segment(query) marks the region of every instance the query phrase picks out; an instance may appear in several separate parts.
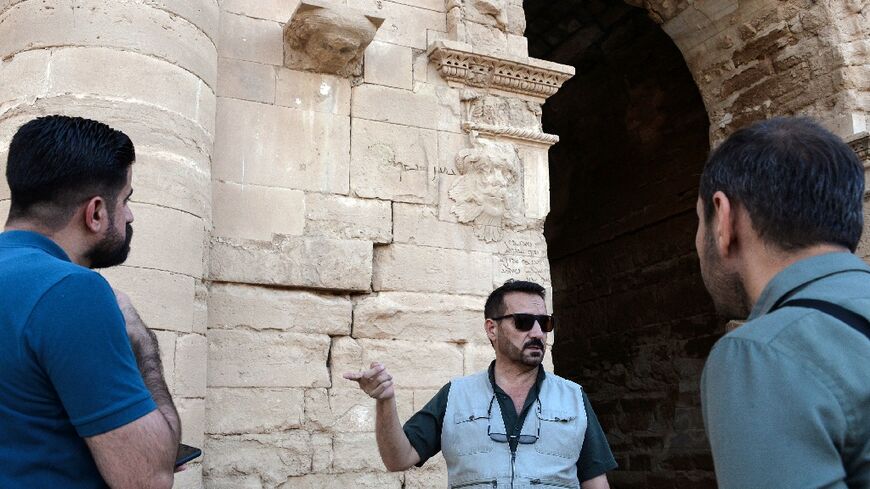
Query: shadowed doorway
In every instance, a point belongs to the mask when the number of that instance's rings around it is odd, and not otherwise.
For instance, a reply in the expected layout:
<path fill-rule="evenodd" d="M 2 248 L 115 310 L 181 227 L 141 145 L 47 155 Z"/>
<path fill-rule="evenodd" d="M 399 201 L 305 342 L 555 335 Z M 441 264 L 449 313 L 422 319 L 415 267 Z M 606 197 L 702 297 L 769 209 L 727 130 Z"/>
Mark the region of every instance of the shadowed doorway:
<path fill-rule="evenodd" d="M 699 382 L 704 360 L 722 330 L 702 283 L 694 248 L 698 178 L 709 148 L 708 117 L 696 85 L 681 54 L 666 33 L 641 10 L 617 0 L 525 1 L 530 56 L 575 66 L 577 73 L 543 108 L 543 131 L 561 136 L 561 141 L 550 150 L 551 210 L 545 228 L 554 286 L 554 310 L 558 323 L 554 349 L 555 372 L 582 384 L 591 398 L 621 468 L 609 475 L 613 488 L 716 488 L 699 405 Z"/>

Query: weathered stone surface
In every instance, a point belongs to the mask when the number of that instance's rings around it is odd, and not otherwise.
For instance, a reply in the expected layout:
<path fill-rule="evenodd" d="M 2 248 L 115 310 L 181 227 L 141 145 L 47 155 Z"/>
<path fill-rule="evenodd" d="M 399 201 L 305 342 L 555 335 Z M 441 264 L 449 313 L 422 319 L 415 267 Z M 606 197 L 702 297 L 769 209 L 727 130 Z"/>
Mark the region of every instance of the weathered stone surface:
<path fill-rule="evenodd" d="M 110 46 L 160 58 L 180 66 L 202 78 L 210 86 L 215 86 L 215 47 L 211 39 L 200 29 L 186 20 L 165 10 L 152 7 L 144 8 L 138 3 L 113 2 L 109 3 L 96 0 L 60 0 L 50 5 L 34 2 L 18 2 L 4 13 L 4 27 L 0 32 L 0 44 L 3 48 L 3 57 L 32 49 L 56 46 Z M 183 39 L 185 49 L 178 49 L 178 39 Z"/>
<path fill-rule="evenodd" d="M 135 191 L 135 201 L 147 204 L 152 204 L 179 210 L 211 221 L 211 185 L 207 158 L 200 160 L 189 160 L 183 157 L 158 151 L 153 148 L 142 148 L 137 145 L 136 150 L 137 160 L 133 167 L 133 187 Z"/>
<path fill-rule="evenodd" d="M 339 488 L 354 488 L 400 489 L 404 487 L 402 482 L 403 476 L 398 473 L 376 473 L 364 472 L 362 473 L 328 474 L 314 474 L 291 478 L 278 489 L 318 489 L 334 487 Z"/>
<path fill-rule="evenodd" d="M 191 398 L 175 397 L 174 401 L 180 417 L 182 425 L 182 442 L 189 445 L 200 447 L 204 446 L 205 434 L 205 400 L 201 398 Z M 201 462 L 201 459 L 196 461 Z"/>
<path fill-rule="evenodd" d="M 232 99 L 221 99 L 218 109 L 213 176 L 221 180 L 267 186 L 346 194 L 348 190 L 348 174 L 350 151 L 350 129 L 348 117 L 317 113 Z"/>
<path fill-rule="evenodd" d="M 339 115 L 350 115 L 351 82 L 347 79 L 327 74 L 302 72 L 278 67 L 277 78 L 276 105 L 303 110 Z"/>
<path fill-rule="evenodd" d="M 188 333 L 192 331 L 193 317 L 195 279 L 185 275 L 157 270 L 141 268 L 132 268 L 124 265 L 105 269 L 100 271 L 113 287 L 125 292 L 129 295 L 146 325 L 150 328 L 160 330 L 167 330 Z"/>
<path fill-rule="evenodd" d="M 409 47 L 395 45 L 376 41 L 369 46 L 365 54 L 365 65 L 364 78 L 366 83 L 381 85 L 410 90 L 413 86 L 412 51 Z"/>
<path fill-rule="evenodd" d="M 288 430 L 301 428 L 305 405 L 305 394 L 303 389 L 288 389 L 210 388 L 205 408 L 206 418 L 206 432 L 212 434 L 282 433 Z"/>
<path fill-rule="evenodd" d="M 364 296 L 355 300 L 353 332 L 354 338 L 391 339 L 432 342 L 482 342 L 488 344 L 483 328 L 483 309 L 485 297 L 460 296 L 425 293 L 383 292 L 379 294 Z"/>
<path fill-rule="evenodd" d="M 177 333 L 169 331 L 154 331 L 156 337 L 158 342 L 158 347 L 164 374 L 164 380 L 170 393 L 175 393 L 175 354 Z"/>
<path fill-rule="evenodd" d="M 435 131 L 396 125 L 354 119 L 352 130 L 352 161 L 350 174 L 352 191 L 355 195 L 366 198 L 376 198 L 402 201 L 434 203 L 437 195 L 437 187 L 430 168 L 435 160 L 437 144 Z"/>
<path fill-rule="evenodd" d="M 524 216 L 528 219 L 544 220 L 550 211 L 550 189 L 547 148 L 537 147 L 519 146 L 519 152 L 523 167 L 523 192 Z"/>
<path fill-rule="evenodd" d="M 202 220 L 189 214 L 157 206 L 132 203 L 131 207 L 135 218 L 133 225 L 135 232 L 134 236 L 141 236 L 138 240 L 134 239 L 126 265 L 136 267 L 154 268 L 187 275 L 195 278 L 203 276 L 203 254 L 204 224 Z M 173 247 L 156 246 L 155 243 L 172 243 Z"/>
<path fill-rule="evenodd" d="M 405 480 L 404 489 L 423 489 L 437 487 L 448 487 L 447 470 L 446 463 L 443 458 L 440 453 L 426 462 L 425 466 L 421 468 L 413 468 L 405 472 Z"/>
<path fill-rule="evenodd" d="M 211 278 L 216 281 L 271 285 L 310 287 L 324 289 L 365 291 L 370 289 L 372 273 L 372 243 L 355 240 L 335 240 L 320 238 L 281 237 L 271 242 L 233 240 L 221 238 L 212 239 L 210 250 Z"/>
<path fill-rule="evenodd" d="M 173 489 L 199 489 L 203 487 L 203 479 L 201 459 L 200 459 L 188 464 L 187 468 L 183 471 L 175 474 L 174 480 Z"/>
<path fill-rule="evenodd" d="M 300 2 L 300 0 L 221 0 L 221 9 L 226 12 L 230 12 L 243 15 L 250 17 L 270 20 L 281 23 L 287 23 Z"/>
<path fill-rule="evenodd" d="M 206 397 L 206 369 L 202 365 L 207 365 L 208 351 L 208 343 L 205 336 L 197 334 L 187 334 L 178 336 L 176 341 L 175 364 L 175 392 L 182 397 Z"/>
<path fill-rule="evenodd" d="M 314 293 L 306 291 L 294 291 L 243 285 L 217 283 L 212 285 L 209 298 L 209 327 L 213 329 L 234 329 L 277 330 L 299 333 L 308 333 L 338 335 L 350 335 L 351 327 L 352 304 L 348 297 Z"/>
<path fill-rule="evenodd" d="M 333 386 L 345 385 L 349 382 L 340 377 L 345 372 L 369 369 L 371 363 L 376 361 L 384 364 L 393 377 L 398 392 L 409 392 L 413 389 L 436 389 L 441 387 L 451 378 L 462 374 L 463 364 L 462 352 L 459 346 L 443 343 L 429 343 L 395 340 L 391 341 L 364 339 L 355 340 L 348 337 L 341 337 L 334 340 L 331 354 Z M 431 365 L 439 365 L 439 369 L 432 369 Z"/>
<path fill-rule="evenodd" d="M 493 257 L 493 288 L 503 284 L 507 279 L 526 280 L 531 281 L 546 286 L 550 284 L 550 267 L 547 257 L 532 256 L 500 255 Z"/>
<path fill-rule="evenodd" d="M 323 335 L 305 335 L 293 333 L 287 333 L 217 330 L 210 330 L 208 334 L 208 386 L 213 387 L 328 387 L 330 382 L 327 361 L 330 344 L 329 336 Z"/>
<path fill-rule="evenodd" d="M 221 478 L 227 477 L 231 479 L 241 474 L 253 475 L 260 485 L 238 485 L 230 484 L 222 487 L 274 487 L 286 481 L 289 477 L 303 475 L 311 469 L 312 455 L 310 434 L 298 431 L 290 431 L 278 434 L 258 434 L 223 436 L 215 435 L 209 437 L 206 441 L 204 452 L 211 455 L 204 458 L 204 466 L 207 487 L 219 486 Z"/>
<path fill-rule="evenodd" d="M 186 0 L 146 0 L 145 3 L 149 4 L 181 17 L 196 26 L 203 31 L 216 43 L 218 38 L 219 20 L 221 6 L 219 1 L 212 0 L 198 1 L 193 2 Z"/>
<path fill-rule="evenodd" d="M 218 44 L 218 56 L 277 66 L 282 65 L 283 57 L 283 43 L 281 25 L 273 21 L 252 18 L 225 12 L 220 16 L 220 40 Z"/>
<path fill-rule="evenodd" d="M 307 389 L 305 393 L 305 428 L 309 430 L 335 432 L 366 432 L 370 433 L 374 431 L 375 401 L 362 391 L 355 382 L 339 378 L 331 389 Z M 397 408 L 401 419 L 406 420 L 413 414 L 412 405 L 412 394 L 410 390 L 405 389 L 396 392 Z M 341 375 L 343 372 L 333 372 Z"/>
<path fill-rule="evenodd" d="M 376 31 L 383 21 L 374 11 L 366 12 L 340 5 L 309 0 L 301 2 L 284 30 L 284 65 L 292 69 L 334 74 L 345 77 L 361 75 L 361 65 L 364 51 L 374 37 Z"/>
<path fill-rule="evenodd" d="M 0 93 L 0 101 L 6 102 L 13 100 L 32 100 L 38 95 L 45 93 L 48 85 L 47 70 L 50 54 L 49 50 L 35 50 L 20 53 L 10 58 L 4 58 L 0 63 L 0 82 L 4 88 Z M 4 152 L 8 149 L 8 142 L 1 147 Z"/>
<path fill-rule="evenodd" d="M 221 57 L 218 63 L 217 96 L 228 97 L 271 104 L 275 102 L 276 84 L 276 66 L 270 65 Z"/>
<path fill-rule="evenodd" d="M 428 30 L 446 32 L 446 19 L 443 13 L 443 6 L 437 9 L 418 8 L 417 2 L 412 6 L 398 2 L 371 0 L 348 0 L 348 6 L 365 10 L 374 10 L 387 20 L 379 28 L 374 41 L 381 41 L 399 45 L 408 46 L 418 49 L 426 49 L 426 35 Z M 418 7 L 432 7 L 433 0 L 425 0 L 425 4 Z"/>
<path fill-rule="evenodd" d="M 447 87 L 438 87 L 428 84 L 420 84 L 412 91 L 377 85 L 365 84 L 353 88 L 352 111 L 354 118 L 432 129 L 437 129 L 459 133 L 461 130 L 459 126 L 460 108 L 458 91 Z"/>
<path fill-rule="evenodd" d="M 333 468 L 340 472 L 363 471 L 386 471 L 379 455 L 374 433 L 336 433 L 333 440 Z"/>
<path fill-rule="evenodd" d="M 372 285 L 374 290 L 381 291 L 403 290 L 410 291 L 479 295 L 488 295 L 492 288 L 493 280 L 492 257 L 484 253 L 442 249 L 400 244 L 376 247 L 374 256 L 375 264 Z"/>
<path fill-rule="evenodd" d="M 495 359 L 495 352 L 492 346 L 487 340 L 486 344 L 477 343 L 475 344 L 467 344 L 463 346 L 464 362 L 464 370 L 462 375 L 469 375 L 487 369 L 492 361 Z"/>
<path fill-rule="evenodd" d="M 360 239 L 380 243 L 389 243 L 392 239 L 392 209 L 389 201 L 366 199 L 360 199 L 328 194 L 310 194 L 306 194 L 306 214 L 305 235 L 310 236 L 320 236 L 338 239 Z"/>
<path fill-rule="evenodd" d="M 297 236 L 302 234 L 304 229 L 305 204 L 303 192 L 298 190 L 231 183 L 215 182 L 213 188 L 214 204 L 213 208 L 214 236 L 270 241 L 274 235 L 288 235 Z"/>

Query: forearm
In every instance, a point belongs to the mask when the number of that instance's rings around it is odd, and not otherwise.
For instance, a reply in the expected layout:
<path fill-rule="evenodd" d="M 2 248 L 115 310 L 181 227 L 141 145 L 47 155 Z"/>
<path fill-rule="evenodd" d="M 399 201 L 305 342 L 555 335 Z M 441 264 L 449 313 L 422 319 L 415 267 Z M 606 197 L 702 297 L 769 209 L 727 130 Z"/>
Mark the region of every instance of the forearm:
<path fill-rule="evenodd" d="M 387 469 L 391 471 L 400 471 L 408 469 L 419 461 L 419 456 L 404 433 L 398 414 L 394 396 L 388 399 L 376 401 L 376 438 L 380 455 Z"/>
<path fill-rule="evenodd" d="M 181 425 L 179 417 L 171 396 L 165 382 L 163 369 L 156 335 L 145 326 L 137 312 L 131 306 L 125 309 L 124 314 L 128 322 L 135 322 L 136 324 L 130 325 L 137 333 L 131 337 L 131 345 L 143 380 L 158 407 L 159 412 L 165 420 L 171 433 L 172 447 L 177 446 L 181 439 Z"/>
<path fill-rule="evenodd" d="M 593 478 L 582 482 L 581 487 L 583 489 L 609 489 L 609 484 L 606 475 L 602 473 L 602 475 Z"/>

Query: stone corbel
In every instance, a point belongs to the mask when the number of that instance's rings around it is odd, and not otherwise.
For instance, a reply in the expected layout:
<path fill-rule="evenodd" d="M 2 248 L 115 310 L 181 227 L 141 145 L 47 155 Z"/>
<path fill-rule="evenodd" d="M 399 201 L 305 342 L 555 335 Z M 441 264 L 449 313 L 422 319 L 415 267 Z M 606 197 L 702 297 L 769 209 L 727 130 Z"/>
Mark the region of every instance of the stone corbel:
<path fill-rule="evenodd" d="M 284 65 L 292 69 L 339 75 L 345 77 L 360 76 L 364 51 L 373 39 L 384 19 L 358 9 L 306 0 L 298 6 L 284 30 Z"/>
<path fill-rule="evenodd" d="M 429 60 L 435 64 L 438 72 L 449 84 L 459 87 L 473 87 L 481 90 L 520 95 L 542 103 L 550 96 L 556 93 L 565 81 L 572 77 L 575 72 L 574 67 L 533 58 L 521 58 L 509 56 L 497 57 L 474 52 L 472 47 L 465 43 L 443 40 L 432 42 L 428 50 Z"/>
<path fill-rule="evenodd" d="M 870 133 L 866 132 L 867 131 L 858 133 L 846 138 L 845 140 L 856 153 L 860 159 L 864 162 L 865 170 L 870 170 Z"/>

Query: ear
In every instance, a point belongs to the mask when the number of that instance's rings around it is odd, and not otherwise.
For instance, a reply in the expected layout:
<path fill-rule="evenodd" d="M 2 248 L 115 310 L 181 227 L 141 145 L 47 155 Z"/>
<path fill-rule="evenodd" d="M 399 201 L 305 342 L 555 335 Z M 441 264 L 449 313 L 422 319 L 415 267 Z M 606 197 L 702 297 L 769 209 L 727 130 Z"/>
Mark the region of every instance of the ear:
<path fill-rule="evenodd" d="M 84 210 L 83 221 L 86 229 L 93 233 L 98 234 L 105 230 L 108 226 L 109 209 L 107 207 L 107 203 L 103 197 L 99 196 L 94 196 L 84 204 Z"/>
<path fill-rule="evenodd" d="M 497 329 L 498 323 L 491 319 L 486 319 L 484 326 L 487 336 L 491 342 L 495 342 L 497 335 Z"/>
<path fill-rule="evenodd" d="M 736 241 L 735 213 L 729 198 L 721 191 L 716 191 L 712 197 L 712 203 L 715 210 L 714 212 L 713 221 L 710 231 L 715 239 L 716 247 L 719 254 L 724 258 L 734 254 Z"/>

